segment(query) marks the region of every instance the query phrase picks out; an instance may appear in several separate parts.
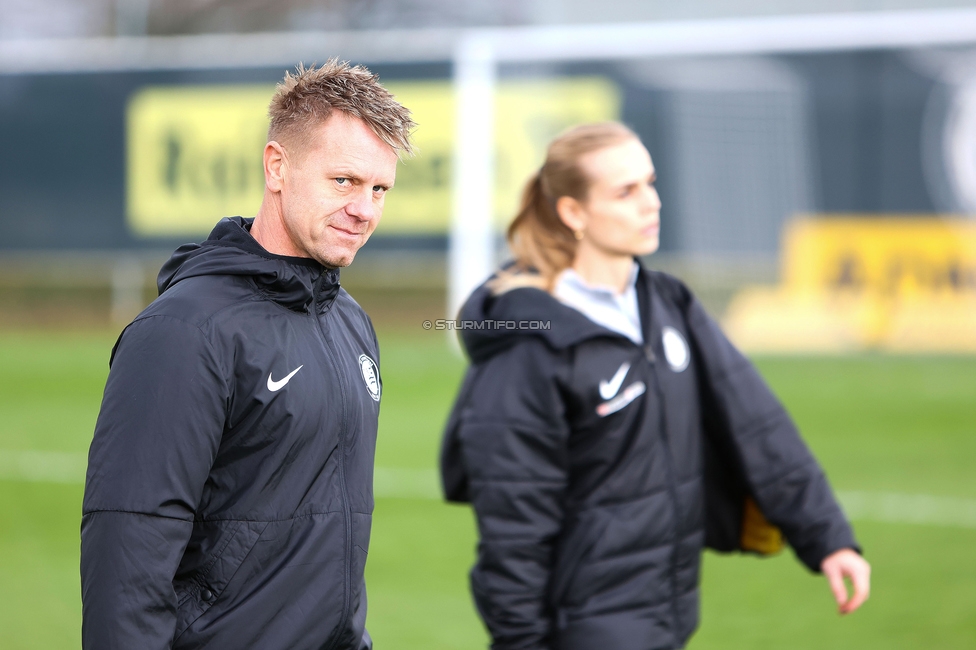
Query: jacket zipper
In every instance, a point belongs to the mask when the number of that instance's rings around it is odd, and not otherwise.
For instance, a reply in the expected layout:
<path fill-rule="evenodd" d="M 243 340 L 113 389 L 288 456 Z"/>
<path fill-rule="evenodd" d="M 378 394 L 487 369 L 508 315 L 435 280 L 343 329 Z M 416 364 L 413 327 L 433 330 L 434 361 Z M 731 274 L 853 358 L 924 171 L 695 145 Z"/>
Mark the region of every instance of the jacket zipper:
<path fill-rule="evenodd" d="M 671 600 L 672 632 L 677 640 L 679 629 L 677 598 L 678 594 L 677 559 L 680 544 L 679 533 L 679 506 L 675 482 L 673 457 L 667 427 L 664 392 L 657 371 L 656 357 L 653 348 L 653 277 L 647 276 L 647 287 L 650 291 L 643 305 L 646 310 L 646 316 L 641 312 L 641 327 L 644 340 L 642 351 L 647 360 L 660 408 L 660 438 L 664 449 L 668 480 L 668 491 L 671 499 L 674 516 L 673 543 L 668 572 L 671 585 Z"/>
<path fill-rule="evenodd" d="M 650 363 L 656 393 L 660 407 L 660 437 L 664 448 L 668 479 L 668 490 L 671 499 L 674 516 L 673 538 L 674 542 L 670 559 L 669 576 L 671 584 L 671 605 L 673 624 L 673 632 L 677 639 L 678 631 L 677 595 L 678 587 L 676 562 L 680 544 L 679 528 L 680 514 L 675 482 L 672 452 L 667 427 L 667 419 L 665 411 L 665 399 L 656 370 L 654 362 Z"/>
<path fill-rule="evenodd" d="M 312 318 L 315 319 L 318 330 L 330 352 L 329 357 L 338 381 L 341 404 L 341 415 L 338 439 L 338 472 L 344 525 L 345 541 L 343 564 L 343 608 L 336 635 L 328 648 L 335 648 L 344 634 L 346 625 L 350 615 L 351 601 L 352 545 L 351 516 L 345 477 L 345 439 L 348 428 L 347 386 L 339 365 L 338 352 L 332 340 L 326 332 L 318 312 L 319 302 L 317 297 L 313 303 Z"/>

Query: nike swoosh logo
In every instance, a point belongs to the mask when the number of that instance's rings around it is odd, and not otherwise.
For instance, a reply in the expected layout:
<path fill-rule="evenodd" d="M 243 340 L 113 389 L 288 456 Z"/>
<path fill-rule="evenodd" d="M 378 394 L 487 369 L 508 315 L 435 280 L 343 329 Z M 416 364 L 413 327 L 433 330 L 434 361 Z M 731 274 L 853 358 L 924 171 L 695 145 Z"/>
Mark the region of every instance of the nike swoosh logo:
<path fill-rule="evenodd" d="M 267 386 L 268 390 L 272 392 L 276 392 L 285 386 L 291 379 L 303 366 L 303 365 L 294 370 L 282 379 L 278 381 L 274 381 L 272 378 L 272 374 L 270 372 L 268 377 Z"/>
<path fill-rule="evenodd" d="M 620 367 L 612 378 L 608 381 L 600 381 L 599 386 L 599 393 L 603 399 L 608 400 L 612 398 L 617 394 L 630 368 L 630 364 L 625 361 Z"/>
<path fill-rule="evenodd" d="M 601 417 L 605 417 L 622 409 L 631 403 L 646 392 L 646 386 L 642 381 L 638 381 L 626 388 L 615 398 L 602 403 L 596 408 L 596 413 Z"/>

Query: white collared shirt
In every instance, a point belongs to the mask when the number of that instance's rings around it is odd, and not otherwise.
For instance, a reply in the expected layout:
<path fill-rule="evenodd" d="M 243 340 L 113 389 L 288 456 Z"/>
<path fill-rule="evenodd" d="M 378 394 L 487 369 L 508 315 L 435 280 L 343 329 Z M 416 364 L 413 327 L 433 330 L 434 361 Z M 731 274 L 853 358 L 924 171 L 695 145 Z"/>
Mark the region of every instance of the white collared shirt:
<path fill-rule="evenodd" d="M 560 302 L 576 309 L 596 323 L 625 336 L 639 345 L 643 344 L 636 288 L 636 282 L 639 266 L 635 260 L 625 290 L 619 294 L 611 287 L 587 284 L 571 267 L 560 273 L 554 288 L 554 295 Z"/>

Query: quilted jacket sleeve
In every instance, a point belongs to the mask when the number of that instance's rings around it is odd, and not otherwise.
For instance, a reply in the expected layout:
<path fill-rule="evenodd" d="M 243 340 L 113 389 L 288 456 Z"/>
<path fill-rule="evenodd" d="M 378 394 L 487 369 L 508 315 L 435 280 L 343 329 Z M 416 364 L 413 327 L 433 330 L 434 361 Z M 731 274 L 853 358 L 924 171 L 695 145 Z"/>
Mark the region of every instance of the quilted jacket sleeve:
<path fill-rule="evenodd" d="M 152 316 L 132 323 L 123 334 L 115 352 L 90 452 L 83 507 L 81 561 L 83 612 L 83 647 L 92 650 L 130 649 L 153 650 L 171 648 L 175 631 L 177 600 L 172 581 L 191 533 L 193 518 L 220 441 L 228 396 L 227 384 L 211 346 L 197 327 L 167 316 Z"/>
<path fill-rule="evenodd" d="M 477 515 L 480 537 L 477 563 L 470 575 L 475 602 L 492 636 L 494 650 L 534 649 L 547 647 L 552 616 L 545 603 L 553 558 L 553 541 L 561 529 L 563 518 L 562 502 L 567 482 L 567 431 L 558 384 L 553 375 L 552 353 L 538 340 L 529 339 L 470 371 L 476 373 L 466 391 L 468 398 L 456 416 L 457 457 L 466 476 L 468 495 Z"/>
<path fill-rule="evenodd" d="M 682 287 L 687 308 L 687 322 L 697 350 L 706 391 L 706 404 L 713 412 L 708 414 L 718 425 L 719 433 L 726 437 L 726 447 L 734 457 L 726 460 L 739 466 L 749 490 L 767 519 L 781 529 L 799 558 L 813 571 L 818 571 L 823 558 L 841 548 L 858 548 L 850 526 L 836 500 L 820 466 L 800 436 L 791 418 L 749 360 L 736 349 L 696 299 Z"/>

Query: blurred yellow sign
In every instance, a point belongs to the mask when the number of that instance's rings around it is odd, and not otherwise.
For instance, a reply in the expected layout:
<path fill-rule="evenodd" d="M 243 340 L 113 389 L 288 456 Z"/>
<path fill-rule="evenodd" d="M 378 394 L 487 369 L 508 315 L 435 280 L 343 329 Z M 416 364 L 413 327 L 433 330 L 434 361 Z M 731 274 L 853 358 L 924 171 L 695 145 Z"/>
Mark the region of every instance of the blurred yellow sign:
<path fill-rule="evenodd" d="M 743 348 L 753 351 L 786 352 L 844 351 L 867 348 L 927 352 L 976 351 L 976 221 L 941 218 L 829 218 L 796 220 L 785 229 L 782 263 L 783 284 L 775 288 L 753 287 L 742 291 L 731 303 L 724 322 L 729 335 Z"/>
<path fill-rule="evenodd" d="M 139 236 L 204 236 L 223 215 L 254 215 L 261 203 L 264 186 L 262 156 L 268 122 L 266 111 L 274 87 L 261 85 L 191 87 L 150 87 L 137 92 L 129 102 L 127 114 L 127 216 L 130 229 Z M 546 144 L 558 132 L 578 122 L 617 119 L 620 112 L 620 93 L 613 83 L 598 76 L 501 82 L 496 98 L 496 213 L 501 224 L 513 217 L 523 182 L 542 162 Z M 449 81 L 417 81 L 384 84 L 412 111 L 419 126 L 414 137 L 420 153 L 399 165 L 396 187 L 388 196 L 380 233 L 446 233 L 449 221 L 455 98 Z"/>
<path fill-rule="evenodd" d="M 264 180 L 261 159 L 268 123 L 266 109 L 273 88 L 251 85 L 214 87 L 152 87 L 144 89 L 133 96 L 127 107 L 127 215 L 131 231 L 143 236 L 206 234 L 222 216 L 240 214 L 254 215 L 263 195 Z"/>
<path fill-rule="evenodd" d="M 784 243 L 784 279 L 786 284 L 798 291 L 843 291 L 866 292 L 894 298 L 925 294 L 950 294 L 961 291 L 976 291 L 976 222 L 930 218 L 885 218 L 855 219 L 829 218 L 828 219 L 795 221 L 787 227 Z"/>

